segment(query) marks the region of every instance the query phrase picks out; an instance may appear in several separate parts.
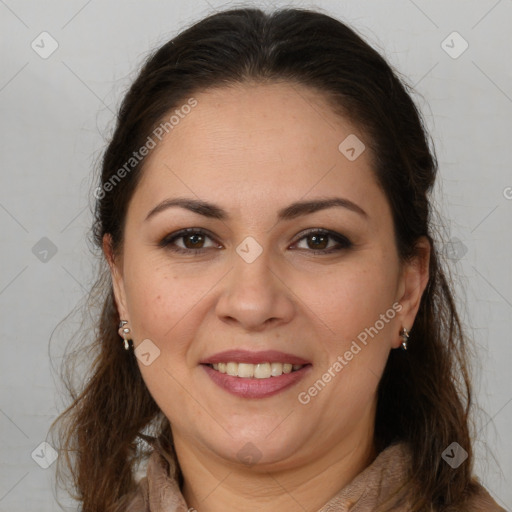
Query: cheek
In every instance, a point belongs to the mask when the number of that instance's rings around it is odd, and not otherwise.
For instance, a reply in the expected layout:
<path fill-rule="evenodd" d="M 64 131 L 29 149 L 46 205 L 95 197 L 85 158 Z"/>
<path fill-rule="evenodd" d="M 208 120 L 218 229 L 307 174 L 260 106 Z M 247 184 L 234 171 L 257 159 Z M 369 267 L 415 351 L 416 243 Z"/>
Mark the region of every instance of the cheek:
<path fill-rule="evenodd" d="M 186 316 L 200 301 L 208 289 L 204 277 L 199 277 L 183 279 L 180 275 L 179 269 L 174 269 L 160 261 L 153 261 L 149 258 L 134 258 L 131 262 L 127 262 L 125 284 L 128 312 L 129 310 L 134 335 L 137 339 L 150 338 L 161 344 L 175 332 L 180 330 L 184 324 L 183 320 Z"/>
<path fill-rule="evenodd" d="M 337 339 L 338 348 L 341 348 L 359 335 L 377 324 L 377 330 L 383 334 L 390 331 L 392 320 L 397 315 L 392 306 L 395 300 L 396 276 L 392 262 L 387 262 L 382 258 L 373 258 L 366 260 L 362 257 L 358 262 L 330 274 L 324 278 L 325 284 L 322 288 L 318 286 L 318 281 L 311 287 L 310 299 L 311 307 L 330 329 L 333 338 Z"/>
<path fill-rule="evenodd" d="M 325 295 L 322 303 L 317 292 L 316 299 L 318 306 L 319 315 L 331 331 L 331 335 L 322 339 L 325 356 L 308 386 L 312 386 L 305 392 L 320 397 L 311 402 L 311 407 L 317 408 L 315 414 L 324 415 L 335 423 L 341 411 L 349 412 L 346 416 L 346 421 L 351 424 L 363 415 L 372 406 L 378 384 L 389 354 L 391 340 L 395 333 L 397 306 L 394 295 L 397 275 L 395 271 L 394 262 L 382 256 L 368 255 L 368 259 L 362 257 L 345 271 L 336 272 L 329 276 L 329 293 Z"/>

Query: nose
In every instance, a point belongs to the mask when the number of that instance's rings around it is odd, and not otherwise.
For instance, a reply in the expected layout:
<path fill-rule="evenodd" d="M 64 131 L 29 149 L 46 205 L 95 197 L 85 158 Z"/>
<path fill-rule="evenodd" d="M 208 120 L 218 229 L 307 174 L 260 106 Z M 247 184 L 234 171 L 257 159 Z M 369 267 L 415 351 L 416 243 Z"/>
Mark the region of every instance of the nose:
<path fill-rule="evenodd" d="M 269 259 L 264 252 L 256 260 L 249 263 L 236 254 L 233 255 L 234 266 L 223 281 L 223 288 L 216 305 L 216 314 L 224 322 L 235 324 L 246 331 L 256 332 L 265 330 L 270 326 L 276 326 L 290 322 L 295 313 L 295 308 L 292 291 L 276 269 L 271 268 Z"/>

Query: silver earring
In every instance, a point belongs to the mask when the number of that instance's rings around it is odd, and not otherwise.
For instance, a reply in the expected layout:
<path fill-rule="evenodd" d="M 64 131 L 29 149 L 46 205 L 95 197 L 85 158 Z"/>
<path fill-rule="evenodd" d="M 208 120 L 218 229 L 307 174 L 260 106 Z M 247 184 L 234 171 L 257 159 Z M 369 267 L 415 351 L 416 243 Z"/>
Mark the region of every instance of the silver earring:
<path fill-rule="evenodd" d="M 402 328 L 402 329 L 399 334 L 402 339 L 402 348 L 403 350 L 407 350 L 407 344 L 409 337 L 410 337 L 409 332 L 406 328 Z"/>
<path fill-rule="evenodd" d="M 124 341 L 123 343 L 125 351 L 130 349 L 130 340 L 128 337 L 130 333 L 131 332 L 129 328 L 124 326 L 129 323 L 125 320 L 121 320 L 119 326 L 118 332 L 121 337 L 122 337 Z"/>

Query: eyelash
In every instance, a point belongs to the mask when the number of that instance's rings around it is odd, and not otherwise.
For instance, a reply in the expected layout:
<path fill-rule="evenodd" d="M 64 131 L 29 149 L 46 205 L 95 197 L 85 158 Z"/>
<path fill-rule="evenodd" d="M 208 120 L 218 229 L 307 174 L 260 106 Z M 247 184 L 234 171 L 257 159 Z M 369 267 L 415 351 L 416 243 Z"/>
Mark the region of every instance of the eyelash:
<path fill-rule="evenodd" d="M 294 243 L 295 244 L 312 235 L 327 236 L 337 242 L 338 246 L 334 248 L 317 250 L 313 249 L 300 249 L 314 254 L 325 255 L 349 249 L 353 246 L 352 242 L 344 236 L 325 229 L 314 228 L 304 231 L 301 237 L 297 239 Z M 196 228 L 187 228 L 167 236 L 158 243 L 159 247 L 165 248 L 173 252 L 183 254 L 200 254 L 211 248 L 184 249 L 173 244 L 177 240 L 192 235 L 202 235 L 212 239 L 212 237 L 204 230 Z"/>

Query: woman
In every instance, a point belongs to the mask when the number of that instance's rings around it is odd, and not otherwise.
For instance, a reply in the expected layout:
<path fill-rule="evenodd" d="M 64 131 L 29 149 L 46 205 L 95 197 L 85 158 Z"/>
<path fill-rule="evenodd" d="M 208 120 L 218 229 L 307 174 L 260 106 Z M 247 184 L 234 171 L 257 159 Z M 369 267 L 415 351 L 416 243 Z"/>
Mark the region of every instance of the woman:
<path fill-rule="evenodd" d="M 430 194 L 436 177 L 436 162 L 419 114 L 406 89 L 382 57 L 348 27 L 324 14 L 288 8 L 269 15 L 255 9 L 238 9 L 211 15 L 163 46 L 148 60 L 123 101 L 112 139 L 104 155 L 94 229 L 95 241 L 103 251 L 110 275 L 99 279 L 105 293 L 95 348 L 97 353 L 89 380 L 59 421 L 65 431 L 64 450 L 83 511 L 287 510 L 328 511 L 503 511 L 472 475 L 473 460 L 468 419 L 471 401 L 465 338 L 431 230 Z M 145 475 L 138 483 L 136 469 Z"/>

